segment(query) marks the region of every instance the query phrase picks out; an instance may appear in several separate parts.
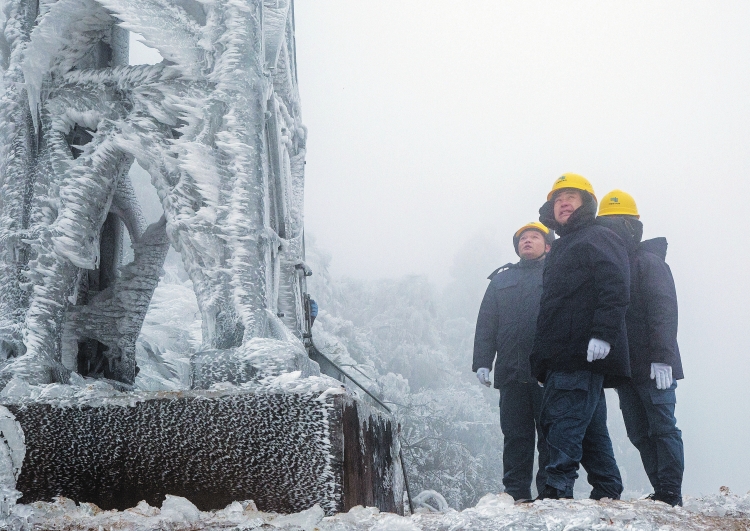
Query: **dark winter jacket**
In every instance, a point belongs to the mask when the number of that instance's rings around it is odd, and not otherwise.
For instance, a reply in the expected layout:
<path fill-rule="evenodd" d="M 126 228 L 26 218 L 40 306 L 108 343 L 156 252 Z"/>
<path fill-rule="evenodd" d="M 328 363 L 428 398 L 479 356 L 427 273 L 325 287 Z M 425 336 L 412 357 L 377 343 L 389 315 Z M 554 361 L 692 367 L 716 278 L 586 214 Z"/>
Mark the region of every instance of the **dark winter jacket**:
<path fill-rule="evenodd" d="M 540 210 L 540 221 L 558 232 L 561 237 L 553 243 L 545 261 L 542 297 L 531 361 L 532 374 L 543 383 L 550 371 L 568 371 L 585 370 L 605 374 L 605 385 L 610 387 L 626 381 L 630 374 L 625 316 L 629 300 L 629 264 L 627 252 L 621 239 L 610 230 L 595 223 L 597 201 L 585 192 L 584 204 L 572 214 L 564 226 L 554 220 L 552 201 L 548 201 Z M 592 337 L 609 342 L 611 349 L 606 359 L 587 362 L 588 343 Z"/>
<path fill-rule="evenodd" d="M 607 216 L 597 218 L 597 223 L 609 228 L 625 239 L 629 254 L 631 275 L 630 284 L 631 299 L 626 318 L 631 367 L 634 382 L 643 383 L 649 381 L 651 363 L 663 363 L 672 366 L 673 379 L 680 379 L 684 377 L 677 340 L 678 320 L 678 308 L 675 285 L 670 269 L 665 260 L 668 241 L 664 238 L 657 238 L 641 242 L 642 226 L 639 220 Z"/>
<path fill-rule="evenodd" d="M 530 369 L 529 358 L 533 342 L 542 288 L 543 259 L 541 260 L 522 260 L 515 264 L 508 264 L 498 269 L 489 277 L 491 281 L 487 289 L 479 311 L 476 327 L 472 370 L 476 372 L 480 368 L 491 368 L 497 354 L 494 372 L 494 386 L 500 388 L 510 382 L 534 382 Z"/>

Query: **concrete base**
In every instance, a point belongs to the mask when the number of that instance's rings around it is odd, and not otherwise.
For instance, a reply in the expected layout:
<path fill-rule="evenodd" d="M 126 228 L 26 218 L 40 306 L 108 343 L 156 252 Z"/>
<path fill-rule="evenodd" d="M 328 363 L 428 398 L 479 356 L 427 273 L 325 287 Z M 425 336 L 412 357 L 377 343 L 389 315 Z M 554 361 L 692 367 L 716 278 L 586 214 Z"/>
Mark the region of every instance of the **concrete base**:
<path fill-rule="evenodd" d="M 5 404 L 23 428 L 27 449 L 16 488 L 23 493 L 22 504 L 62 496 L 81 502 L 91 502 L 105 509 L 126 509 L 142 500 L 159 507 L 167 494 L 186 497 L 202 510 L 219 509 L 236 500 L 254 500 L 259 510 L 291 513 L 306 509 L 317 503 L 330 515 L 358 505 L 378 506 L 381 510 L 402 513 L 403 484 L 396 429 L 391 419 L 337 388 L 304 392 L 253 390 L 197 391 L 166 393 L 129 393 L 129 400 L 69 401 L 62 403 Z"/>

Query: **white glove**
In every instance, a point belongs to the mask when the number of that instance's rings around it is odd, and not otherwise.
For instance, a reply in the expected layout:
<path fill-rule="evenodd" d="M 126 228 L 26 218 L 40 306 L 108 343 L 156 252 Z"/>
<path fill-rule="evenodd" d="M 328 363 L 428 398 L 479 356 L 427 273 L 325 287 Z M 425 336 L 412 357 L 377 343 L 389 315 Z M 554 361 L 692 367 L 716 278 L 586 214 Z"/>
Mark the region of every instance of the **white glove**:
<path fill-rule="evenodd" d="M 490 369 L 488 368 L 481 368 L 477 370 L 476 375 L 478 379 L 481 384 L 487 387 L 491 387 L 491 382 L 489 377 Z"/>
<path fill-rule="evenodd" d="M 610 344 L 605 341 L 595 338 L 591 338 L 588 345 L 587 354 L 587 359 L 590 363 L 595 360 L 604 359 L 609 353 L 611 348 Z"/>
<path fill-rule="evenodd" d="M 656 383 L 657 389 L 666 389 L 670 388 L 673 382 L 672 371 L 672 367 L 669 365 L 661 363 L 651 363 L 651 379 L 654 379 Z"/>

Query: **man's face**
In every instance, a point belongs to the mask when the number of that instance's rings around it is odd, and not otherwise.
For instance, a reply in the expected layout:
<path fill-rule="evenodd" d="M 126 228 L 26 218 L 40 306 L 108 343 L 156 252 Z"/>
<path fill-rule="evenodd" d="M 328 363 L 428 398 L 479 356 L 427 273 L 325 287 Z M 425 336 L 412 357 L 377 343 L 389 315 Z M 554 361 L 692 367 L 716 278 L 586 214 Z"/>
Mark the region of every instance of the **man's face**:
<path fill-rule="evenodd" d="M 539 231 L 530 229 L 523 232 L 519 240 L 518 248 L 518 252 L 521 258 L 525 260 L 534 260 L 540 258 L 544 253 L 549 251 L 549 245 L 547 245 L 543 236 Z"/>
<path fill-rule="evenodd" d="M 571 214 L 580 207 L 581 207 L 583 202 L 581 192 L 575 189 L 563 189 L 554 197 L 554 216 L 556 221 L 562 225 L 566 224 Z"/>

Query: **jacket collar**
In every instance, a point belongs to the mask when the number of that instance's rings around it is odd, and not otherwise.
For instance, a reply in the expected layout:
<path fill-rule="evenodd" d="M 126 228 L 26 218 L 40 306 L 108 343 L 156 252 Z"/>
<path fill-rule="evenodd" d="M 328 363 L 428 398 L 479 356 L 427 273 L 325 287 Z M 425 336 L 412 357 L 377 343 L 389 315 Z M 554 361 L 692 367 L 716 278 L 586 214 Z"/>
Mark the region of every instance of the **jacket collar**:
<path fill-rule="evenodd" d="M 641 222 L 634 217 L 627 218 L 619 216 L 600 216 L 596 218 L 596 224 L 610 229 L 622 239 L 626 247 L 628 254 L 632 256 L 639 247 L 643 232 L 643 226 Z"/>
<path fill-rule="evenodd" d="M 638 246 L 638 250 L 641 251 L 649 252 L 658 256 L 663 260 L 667 259 L 666 258 L 667 248 L 668 244 L 666 238 L 662 237 L 658 237 L 641 242 Z"/>
<path fill-rule="evenodd" d="M 544 263 L 544 259 L 546 256 L 546 252 L 543 256 L 535 260 L 525 260 L 521 259 L 518 263 L 508 263 L 498 268 L 490 274 L 487 278 L 488 280 L 492 280 L 497 274 L 503 271 L 508 269 L 521 268 L 528 269 L 539 268 L 543 267 Z"/>
<path fill-rule="evenodd" d="M 536 259 L 530 260 L 521 259 L 516 265 L 520 268 L 526 269 L 530 269 L 543 267 L 546 253 L 540 257 Z"/>

